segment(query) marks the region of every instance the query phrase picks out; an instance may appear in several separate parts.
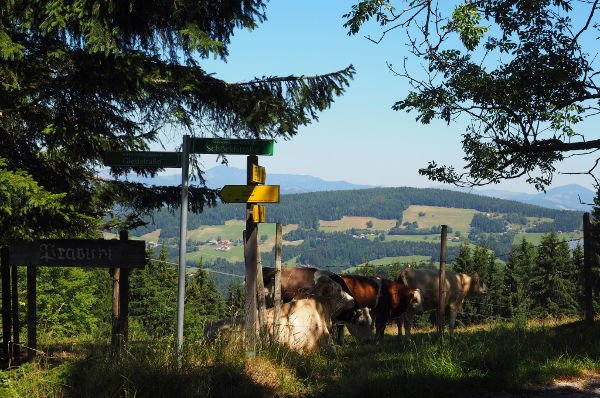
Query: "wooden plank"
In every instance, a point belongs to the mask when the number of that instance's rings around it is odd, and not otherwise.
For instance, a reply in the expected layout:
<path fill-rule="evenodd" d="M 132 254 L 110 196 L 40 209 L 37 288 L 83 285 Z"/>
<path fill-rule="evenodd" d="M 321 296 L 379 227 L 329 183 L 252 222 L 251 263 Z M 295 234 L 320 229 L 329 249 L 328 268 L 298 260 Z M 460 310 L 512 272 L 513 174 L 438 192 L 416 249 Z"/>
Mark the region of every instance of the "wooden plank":
<path fill-rule="evenodd" d="M 9 261 L 11 265 L 28 266 L 65 266 L 88 267 L 112 267 L 119 266 L 123 268 L 143 268 L 145 264 L 145 241 L 94 240 L 74 239 L 51 239 L 32 242 L 17 242 L 9 246 Z"/>
<path fill-rule="evenodd" d="M 27 343 L 28 348 L 27 355 L 28 361 L 32 361 L 35 356 L 37 347 L 37 332 L 36 328 L 37 316 L 37 300 L 36 287 L 37 267 L 33 266 L 27 266 L 27 290 L 28 302 L 27 307 L 28 345 Z"/>
<path fill-rule="evenodd" d="M 12 359 L 10 355 L 9 343 L 11 339 L 12 316 L 11 307 L 10 282 L 10 273 L 11 269 L 9 265 L 8 256 L 8 248 L 2 246 L 0 257 L 1 264 L 2 292 L 2 310 L 3 332 L 2 351 L 4 362 L 3 366 L 8 367 Z"/>
<path fill-rule="evenodd" d="M 12 309 L 12 320 L 13 334 L 12 353 L 14 360 L 14 365 L 20 365 L 20 333 L 19 312 L 18 289 L 18 271 L 14 266 L 11 271 L 11 287 Z"/>
<path fill-rule="evenodd" d="M 592 292 L 593 285 L 592 280 L 592 265 L 593 247 L 590 220 L 590 213 L 585 212 L 583 216 L 584 247 L 584 266 L 583 270 L 584 282 L 584 310 L 586 323 L 591 324 L 594 322 L 594 312 Z"/>
<path fill-rule="evenodd" d="M 119 302 L 120 300 L 119 311 L 119 331 L 122 337 L 122 343 L 126 343 L 128 340 L 128 317 L 129 295 L 129 279 L 130 269 L 126 268 L 121 269 L 120 293 Z M 122 241 L 128 241 L 128 231 L 121 231 L 119 239 Z"/>
<path fill-rule="evenodd" d="M 274 289 L 274 342 L 278 341 L 278 336 L 280 331 L 280 327 L 279 323 L 281 310 L 281 272 L 282 260 L 281 262 L 282 254 L 282 226 L 279 222 L 276 225 L 276 241 L 275 264 Z"/>
<path fill-rule="evenodd" d="M 442 225 L 441 234 L 441 247 L 440 258 L 439 281 L 439 293 L 438 320 L 438 337 L 440 344 L 442 341 L 444 328 L 445 318 L 445 279 L 446 263 L 447 241 L 447 225 Z"/>

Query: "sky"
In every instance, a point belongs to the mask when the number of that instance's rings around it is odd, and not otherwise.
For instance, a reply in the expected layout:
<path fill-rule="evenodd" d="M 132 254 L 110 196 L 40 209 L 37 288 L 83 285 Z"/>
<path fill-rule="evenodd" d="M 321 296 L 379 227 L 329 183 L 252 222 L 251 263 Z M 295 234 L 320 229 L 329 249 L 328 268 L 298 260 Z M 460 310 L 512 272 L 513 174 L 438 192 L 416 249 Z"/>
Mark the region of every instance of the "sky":
<path fill-rule="evenodd" d="M 268 173 L 281 173 L 310 175 L 327 180 L 344 180 L 352 183 L 391 187 L 405 186 L 420 187 L 441 187 L 440 183 L 433 182 L 418 174 L 418 169 L 427 166 L 429 161 L 436 160 L 438 164 L 462 165 L 461 135 L 467 124 L 455 123 L 448 125 L 438 121 L 423 125 L 415 121 L 416 114 L 394 111 L 390 107 L 409 92 L 409 83 L 389 72 L 386 62 L 399 66 L 409 54 L 403 31 L 395 31 L 377 45 L 363 37 L 368 33 L 377 34 L 380 30 L 374 25 L 355 36 L 348 36 L 342 15 L 350 10 L 353 1 L 331 0 L 305 0 L 299 1 L 271 0 L 266 7 L 267 20 L 252 31 L 237 30 L 231 41 L 227 63 L 213 59 L 202 62 L 203 68 L 217 77 L 232 82 L 240 82 L 263 76 L 311 75 L 322 74 L 340 70 L 351 64 L 356 68 L 356 74 L 345 94 L 337 98 L 330 108 L 319 114 L 319 119 L 308 126 L 300 126 L 297 135 L 290 140 L 277 140 L 272 157 L 260 156 L 259 162 Z M 576 183 L 591 189 L 593 181 L 588 177 L 555 174 L 553 186 Z M 589 158 L 571 160 L 559 165 L 559 171 L 586 171 L 592 163 Z M 536 192 L 522 179 L 488 187 L 523 192 Z M 229 166 L 245 168 L 246 162 L 245 156 L 228 156 Z M 588 139 L 598 137 L 598 121 L 585 124 Z M 206 170 L 219 165 L 215 156 L 203 155 L 202 164 Z M 173 150 L 180 142 L 166 143 L 166 150 Z M 420 65 L 413 57 L 410 64 L 416 69 Z M 168 174 L 179 173 L 177 169 L 169 169 Z"/>

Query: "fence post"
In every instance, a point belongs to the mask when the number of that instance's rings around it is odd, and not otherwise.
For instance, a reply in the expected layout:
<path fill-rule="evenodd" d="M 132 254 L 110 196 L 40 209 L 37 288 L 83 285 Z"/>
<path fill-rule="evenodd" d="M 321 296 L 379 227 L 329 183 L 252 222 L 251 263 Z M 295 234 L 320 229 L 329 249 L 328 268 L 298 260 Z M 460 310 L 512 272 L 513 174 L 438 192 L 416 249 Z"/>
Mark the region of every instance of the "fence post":
<path fill-rule="evenodd" d="M 584 267 L 583 271 L 584 277 L 584 300 L 585 322 L 591 325 L 594 321 L 594 312 L 592 294 L 592 273 L 591 268 L 592 262 L 593 246 L 590 221 L 590 213 L 585 212 L 583 216 L 584 244 Z"/>
<path fill-rule="evenodd" d="M 259 323 L 260 333 L 265 337 L 267 332 L 266 315 L 266 305 L 265 300 L 264 285 L 262 265 L 262 258 L 260 252 L 261 251 L 257 251 L 257 272 L 256 279 L 257 295 Z"/>
<path fill-rule="evenodd" d="M 119 298 L 119 318 L 118 325 L 121 343 L 126 343 L 128 340 L 128 315 L 129 293 L 129 279 L 130 269 L 127 265 L 126 267 L 121 268 L 120 275 Z M 119 239 L 123 241 L 128 241 L 128 230 L 122 230 L 119 235 Z"/>
<path fill-rule="evenodd" d="M 281 268 L 282 246 L 282 227 L 281 223 L 276 223 L 276 240 L 275 263 L 274 288 L 274 332 L 273 341 L 277 343 L 279 336 L 281 305 Z"/>
<path fill-rule="evenodd" d="M 120 345 L 119 328 L 119 310 L 120 288 L 120 275 L 121 267 L 113 267 L 112 270 L 112 314 L 111 343 L 113 350 L 118 351 Z"/>
<path fill-rule="evenodd" d="M 20 334 L 19 313 L 18 290 L 18 271 L 16 267 L 11 264 L 12 269 L 11 272 L 11 276 L 12 284 L 11 288 L 12 302 L 12 314 L 13 320 L 12 324 L 13 330 L 13 349 L 12 347 L 14 361 L 15 365 L 20 365 Z"/>
<path fill-rule="evenodd" d="M 9 366 L 12 359 L 10 353 L 11 327 L 12 327 L 11 310 L 10 278 L 10 267 L 9 262 L 8 247 L 2 247 L 0 257 L 1 264 L 2 292 L 2 310 L 3 332 L 2 352 L 5 363 L 5 367 Z"/>
<path fill-rule="evenodd" d="M 37 266 L 27 266 L 27 292 L 28 300 L 27 315 L 28 337 L 28 347 L 27 358 L 30 362 L 35 357 L 37 346 L 37 280 Z"/>
<path fill-rule="evenodd" d="M 440 257 L 439 280 L 438 298 L 439 302 L 438 309 L 438 338 L 440 345 L 443 340 L 443 335 L 445 319 L 445 274 L 446 268 L 447 234 L 447 225 L 441 225 L 441 246 Z"/>

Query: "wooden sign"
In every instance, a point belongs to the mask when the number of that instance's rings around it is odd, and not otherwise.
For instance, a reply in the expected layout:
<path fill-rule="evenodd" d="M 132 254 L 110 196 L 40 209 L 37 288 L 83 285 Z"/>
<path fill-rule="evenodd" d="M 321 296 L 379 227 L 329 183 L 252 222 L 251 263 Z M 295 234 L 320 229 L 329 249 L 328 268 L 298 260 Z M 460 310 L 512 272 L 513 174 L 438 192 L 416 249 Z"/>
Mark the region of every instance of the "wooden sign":
<path fill-rule="evenodd" d="M 17 242 L 9 245 L 9 264 L 16 266 L 46 266 L 101 267 L 143 268 L 146 262 L 145 241 L 94 240 L 74 239 L 50 239 L 31 242 Z"/>
<path fill-rule="evenodd" d="M 279 185 L 225 185 L 219 193 L 219 195 L 224 202 L 229 203 L 279 203 L 280 196 L 279 191 L 280 193 Z"/>

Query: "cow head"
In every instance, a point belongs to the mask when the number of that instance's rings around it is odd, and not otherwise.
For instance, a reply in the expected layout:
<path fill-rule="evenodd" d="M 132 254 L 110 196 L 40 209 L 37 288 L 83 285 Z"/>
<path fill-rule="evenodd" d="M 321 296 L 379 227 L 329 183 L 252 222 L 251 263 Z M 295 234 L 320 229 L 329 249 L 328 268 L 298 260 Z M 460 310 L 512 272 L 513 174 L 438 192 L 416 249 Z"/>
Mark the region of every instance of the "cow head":
<path fill-rule="evenodd" d="M 330 278 L 326 277 L 323 277 L 318 279 L 314 285 L 301 290 L 300 295 L 304 297 L 322 297 L 331 301 L 333 305 L 333 311 L 332 316 L 333 316 L 341 311 L 354 308 L 356 304 L 354 298 L 349 294 L 343 291 L 341 286 Z"/>
<path fill-rule="evenodd" d="M 475 272 L 471 274 L 471 283 L 470 290 L 473 294 L 478 295 L 484 295 L 488 293 L 488 290 L 486 285 L 481 280 L 477 272 Z"/>
<path fill-rule="evenodd" d="M 420 289 L 415 289 L 410 300 L 409 305 L 408 312 L 412 314 L 419 314 L 423 313 L 424 310 L 423 305 L 423 297 Z"/>
<path fill-rule="evenodd" d="M 373 339 L 373 320 L 371 316 L 369 308 L 360 308 L 355 311 L 351 321 L 345 324 L 349 331 L 352 336 L 359 342 L 371 342 Z"/>

